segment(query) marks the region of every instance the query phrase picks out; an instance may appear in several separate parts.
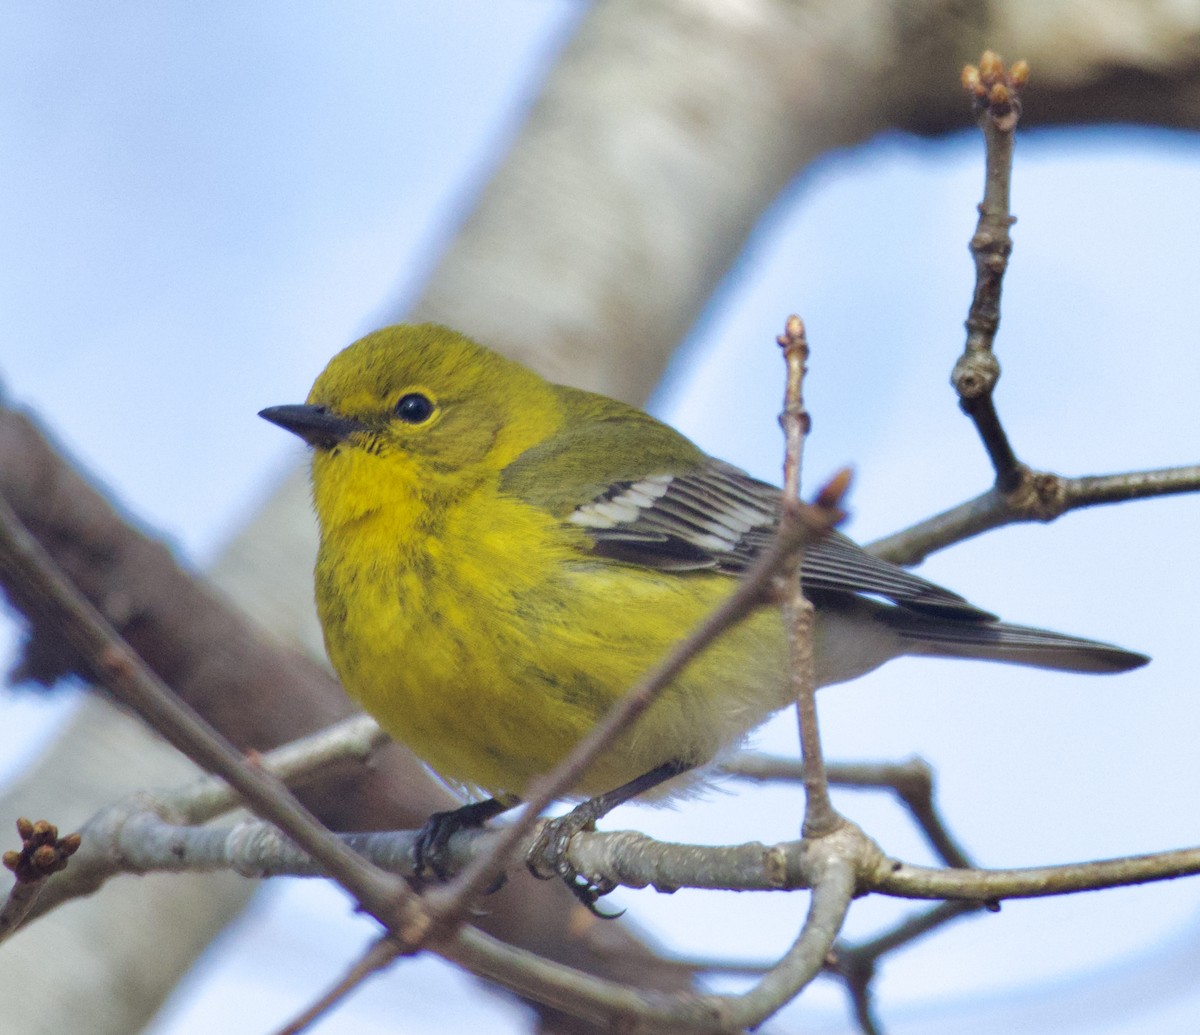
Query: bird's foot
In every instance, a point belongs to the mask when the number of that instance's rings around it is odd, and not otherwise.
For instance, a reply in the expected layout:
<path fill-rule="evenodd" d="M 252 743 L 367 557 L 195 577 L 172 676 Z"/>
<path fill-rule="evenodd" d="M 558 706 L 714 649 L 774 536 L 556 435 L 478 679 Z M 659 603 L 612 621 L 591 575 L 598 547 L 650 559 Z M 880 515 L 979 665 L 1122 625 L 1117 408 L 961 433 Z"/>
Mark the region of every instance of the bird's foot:
<path fill-rule="evenodd" d="M 419 886 L 426 883 L 431 875 L 442 883 L 449 880 L 455 868 L 451 857 L 450 840 L 458 831 L 479 828 L 510 806 L 495 799 L 488 800 L 470 803 L 457 809 L 432 813 L 417 833 L 412 849 L 415 881 Z M 502 873 L 487 893 L 497 891 L 506 880 Z"/>
<path fill-rule="evenodd" d="M 624 910 L 613 913 L 604 912 L 596 904 L 599 898 L 615 889 L 618 884 L 604 877 L 590 877 L 579 872 L 568 860 L 567 853 L 572 838 L 580 831 L 595 830 L 595 820 L 604 812 L 597 808 L 594 799 L 584 802 L 563 816 L 545 821 L 526 856 L 526 864 L 531 873 L 540 880 L 560 878 L 578 901 L 597 917 L 612 920 L 623 914 Z"/>

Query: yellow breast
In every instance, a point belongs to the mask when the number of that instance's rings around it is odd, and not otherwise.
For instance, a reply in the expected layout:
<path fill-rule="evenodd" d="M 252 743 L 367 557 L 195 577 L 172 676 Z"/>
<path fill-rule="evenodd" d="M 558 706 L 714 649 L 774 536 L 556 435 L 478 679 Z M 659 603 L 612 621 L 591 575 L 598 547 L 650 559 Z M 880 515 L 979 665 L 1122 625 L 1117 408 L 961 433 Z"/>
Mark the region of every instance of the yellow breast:
<path fill-rule="evenodd" d="M 325 521 L 316 574 L 317 602 L 330 658 L 347 691 L 393 735 L 451 783 L 489 792 L 522 794 L 531 779 L 550 770 L 614 702 L 732 587 L 732 579 L 713 573 L 664 573 L 594 558 L 587 551 L 583 533 L 520 501 L 499 495 L 486 481 L 455 497 L 431 503 L 418 484 L 406 487 L 403 498 L 361 507 L 343 521 Z M 668 760 L 706 761 L 782 704 L 782 637 L 777 613 L 756 616 L 694 664 L 629 734 L 592 768 L 576 791 L 588 795 L 611 789 Z"/>

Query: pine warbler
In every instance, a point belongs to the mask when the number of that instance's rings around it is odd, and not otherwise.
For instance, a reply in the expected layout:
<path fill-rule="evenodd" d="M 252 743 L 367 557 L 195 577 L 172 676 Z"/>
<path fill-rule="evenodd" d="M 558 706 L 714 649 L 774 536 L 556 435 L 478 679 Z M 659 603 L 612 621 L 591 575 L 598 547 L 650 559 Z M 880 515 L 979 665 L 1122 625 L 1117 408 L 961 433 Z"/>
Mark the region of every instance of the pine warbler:
<path fill-rule="evenodd" d="M 307 404 L 273 407 L 260 414 L 314 446 L 311 479 L 321 538 L 315 573 L 316 599 L 330 659 L 345 687 L 383 727 L 453 785 L 511 802 L 533 778 L 552 769 L 627 688 L 720 601 L 774 531 L 780 491 L 709 455 L 648 414 L 609 398 L 558 385 L 442 326 L 387 327 L 351 345 L 332 360 L 312 388 Z M 805 553 L 803 587 L 816 606 L 814 645 L 819 686 L 849 680 L 901 654 L 974 658 L 1083 672 L 1117 672 L 1143 665 L 1146 657 L 1110 645 L 1002 623 L 959 596 L 876 558 L 836 532 Z M 670 775 L 709 762 L 788 702 L 783 624 L 774 609 L 763 609 L 715 643 L 682 674 L 630 732 L 601 757 L 573 790 L 582 797 L 610 791 L 655 771 Z"/>

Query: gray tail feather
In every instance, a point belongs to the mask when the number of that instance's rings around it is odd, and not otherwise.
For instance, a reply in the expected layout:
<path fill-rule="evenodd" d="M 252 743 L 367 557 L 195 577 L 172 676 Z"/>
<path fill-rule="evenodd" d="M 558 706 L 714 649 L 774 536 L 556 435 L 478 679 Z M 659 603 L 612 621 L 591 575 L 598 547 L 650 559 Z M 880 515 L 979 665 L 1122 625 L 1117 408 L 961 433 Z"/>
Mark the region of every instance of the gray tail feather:
<path fill-rule="evenodd" d="M 901 638 L 907 653 L 955 658 L 979 659 L 1082 673 L 1119 673 L 1143 666 L 1150 660 L 1148 656 L 1102 642 L 1069 636 L 1041 629 L 997 622 L 940 619 L 909 613 L 899 609 L 889 609 L 885 621 Z"/>

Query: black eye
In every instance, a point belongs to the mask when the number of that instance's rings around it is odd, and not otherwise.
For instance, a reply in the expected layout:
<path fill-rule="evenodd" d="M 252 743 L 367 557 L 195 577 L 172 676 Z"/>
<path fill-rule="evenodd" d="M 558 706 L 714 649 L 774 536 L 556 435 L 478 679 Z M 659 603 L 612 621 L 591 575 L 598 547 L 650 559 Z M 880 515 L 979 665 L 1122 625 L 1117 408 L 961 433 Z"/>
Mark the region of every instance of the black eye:
<path fill-rule="evenodd" d="M 395 407 L 395 414 L 401 420 L 411 424 L 422 424 L 430 418 L 434 410 L 434 404 L 427 396 L 416 392 L 407 394 L 400 398 Z"/>

